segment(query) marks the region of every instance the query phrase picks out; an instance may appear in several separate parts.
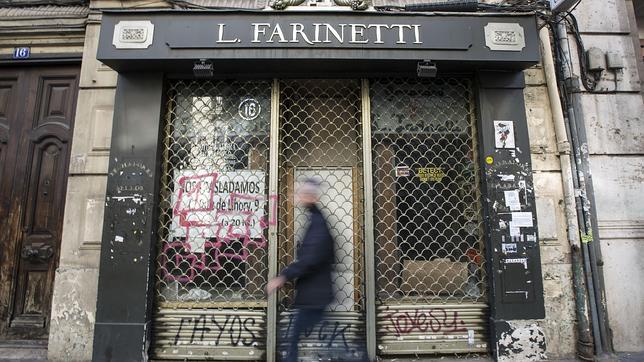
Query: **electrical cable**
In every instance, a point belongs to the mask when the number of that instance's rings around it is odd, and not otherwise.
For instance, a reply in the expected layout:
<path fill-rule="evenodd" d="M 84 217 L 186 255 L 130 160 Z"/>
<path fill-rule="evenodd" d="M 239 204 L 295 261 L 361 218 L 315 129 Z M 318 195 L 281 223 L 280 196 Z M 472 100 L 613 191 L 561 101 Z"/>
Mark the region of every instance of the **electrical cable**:
<path fill-rule="evenodd" d="M 564 18 L 570 29 L 577 44 L 577 53 L 579 58 L 580 74 L 583 87 L 589 92 L 595 94 L 613 94 L 617 92 L 617 82 L 614 90 L 598 90 L 596 89 L 600 80 L 601 74 L 600 72 L 593 73 L 591 80 L 590 76 L 591 72 L 587 69 L 588 63 L 587 53 L 581 35 L 576 17 L 572 13 L 567 13 Z M 616 72 L 614 77 L 617 77 Z"/>

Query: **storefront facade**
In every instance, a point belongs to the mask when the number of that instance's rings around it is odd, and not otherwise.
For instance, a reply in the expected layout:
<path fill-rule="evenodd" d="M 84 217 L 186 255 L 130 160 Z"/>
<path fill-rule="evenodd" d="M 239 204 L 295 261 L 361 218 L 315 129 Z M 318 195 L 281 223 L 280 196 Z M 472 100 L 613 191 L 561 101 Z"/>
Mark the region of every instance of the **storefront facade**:
<path fill-rule="evenodd" d="M 293 191 L 300 179 L 313 176 L 323 181 L 324 193 L 321 203 L 336 242 L 335 301 L 330 305 L 328 320 L 309 333 L 302 349 L 309 357 L 331 352 L 359 358 L 478 353 L 511 356 L 515 348 L 507 341 L 516 329 L 532 333 L 535 357 L 545 349 L 543 333 L 529 321 L 544 318 L 543 291 L 522 70 L 539 62 L 539 46 L 534 15 L 457 15 L 324 12 L 177 11 L 103 12 L 97 59 L 118 72 L 103 228 L 93 355 L 94 360 L 191 359 L 248 360 L 279 360 L 290 325 L 292 290 L 267 298 L 263 290 L 266 281 L 294 258 L 297 241 L 307 217 L 293 203 Z"/>

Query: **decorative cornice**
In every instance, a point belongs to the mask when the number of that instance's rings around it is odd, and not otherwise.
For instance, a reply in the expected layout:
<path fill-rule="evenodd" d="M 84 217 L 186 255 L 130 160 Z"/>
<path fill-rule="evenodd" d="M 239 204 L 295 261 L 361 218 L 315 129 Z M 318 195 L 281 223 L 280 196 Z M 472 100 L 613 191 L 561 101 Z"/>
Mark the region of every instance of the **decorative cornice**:
<path fill-rule="evenodd" d="M 0 31 L 2 35 L 15 34 L 30 34 L 65 33 L 84 32 L 90 9 L 86 6 L 38 6 L 36 7 L 0 8 Z"/>
<path fill-rule="evenodd" d="M 369 8 L 370 4 L 370 0 L 333 0 L 337 6 L 347 6 L 354 10 L 365 10 Z M 272 0 L 269 4 L 269 6 L 276 10 L 283 10 L 288 7 L 302 5 L 306 0 Z"/>
<path fill-rule="evenodd" d="M 297 6 L 302 4 L 306 0 L 272 0 L 274 1 L 270 1 L 269 6 L 276 10 L 283 10 L 290 6 Z"/>
<path fill-rule="evenodd" d="M 622 239 L 626 240 L 631 239 L 639 239 L 644 240 L 644 221 L 638 220 L 598 220 L 598 226 L 600 235 L 600 239 L 608 240 L 613 239 Z"/>

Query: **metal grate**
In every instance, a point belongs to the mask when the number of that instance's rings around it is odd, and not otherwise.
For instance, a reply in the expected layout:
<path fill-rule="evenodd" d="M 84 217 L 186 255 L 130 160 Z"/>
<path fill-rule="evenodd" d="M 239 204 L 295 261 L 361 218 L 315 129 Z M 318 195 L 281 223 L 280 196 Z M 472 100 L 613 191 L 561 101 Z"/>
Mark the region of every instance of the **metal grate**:
<path fill-rule="evenodd" d="M 161 186 L 160 223 L 157 263 L 157 298 L 159 306 L 155 320 L 155 354 L 161 358 L 191 358 L 256 359 L 263 353 L 266 298 L 263 289 L 267 280 L 268 259 L 266 248 L 270 206 L 276 204 L 268 198 L 268 165 L 271 86 L 269 82 L 213 81 L 175 81 L 170 84 L 167 94 L 167 121 L 165 127 Z"/>
<path fill-rule="evenodd" d="M 155 315 L 153 357 L 163 359 L 262 360 L 268 347 L 284 351 L 292 320 L 293 290 L 288 286 L 277 295 L 277 317 L 277 347 L 267 345 L 267 300 L 263 290 L 268 276 L 268 228 L 276 229 L 277 255 L 270 254 L 279 269 L 294 260 L 297 244 L 308 222 L 306 213 L 294 204 L 293 194 L 300 179 L 317 177 L 323 184 L 321 206 L 335 240 L 336 263 L 334 277 L 336 300 L 330 305 L 326 321 L 306 333 L 299 350 L 305 359 L 362 357 L 366 337 L 365 311 L 365 284 L 365 227 L 373 228 L 375 241 L 376 329 L 379 354 L 418 355 L 437 353 L 485 353 L 487 349 L 487 299 L 478 187 L 473 102 L 470 80 L 458 78 L 425 79 L 382 79 L 361 82 L 357 80 L 214 81 L 171 81 L 168 86 L 160 197 L 160 222 L 156 278 L 158 303 Z M 364 190 L 363 147 L 370 142 L 373 189 Z M 269 137 L 279 146 L 272 166 L 274 194 L 269 195 Z M 271 108 L 278 109 L 279 130 L 269 136 Z M 365 220 L 365 200 L 374 204 L 374 220 Z M 363 119 L 371 119 L 371 138 L 363 139 Z M 362 106 L 370 106 L 370 115 L 363 114 Z"/>
<path fill-rule="evenodd" d="M 370 81 L 373 174 L 374 228 L 376 260 L 376 293 L 380 304 L 377 317 L 380 352 L 397 354 L 455 352 L 485 350 L 486 285 L 477 174 L 471 86 L 467 79 L 446 78 L 429 80 L 381 79 Z"/>
<path fill-rule="evenodd" d="M 361 91 L 359 80 L 307 80 L 303 81 L 285 81 L 280 83 L 279 185 L 280 189 L 279 249 L 280 269 L 293 260 L 297 243 L 306 227 L 307 219 L 305 213 L 293 204 L 293 193 L 298 182 L 305 178 L 315 177 L 322 182 L 323 193 L 320 204 L 335 242 L 336 265 L 333 277 L 336 299 L 330 306 L 328 319 L 303 340 L 300 354 L 319 358 L 320 350 L 334 349 L 345 354 L 358 354 L 360 344 L 364 344 L 364 292 L 363 288 L 364 276 L 363 263 L 364 225 L 362 172 Z M 280 324 L 280 339 L 282 343 L 288 339 L 293 291 L 288 289 L 279 298 Z"/>

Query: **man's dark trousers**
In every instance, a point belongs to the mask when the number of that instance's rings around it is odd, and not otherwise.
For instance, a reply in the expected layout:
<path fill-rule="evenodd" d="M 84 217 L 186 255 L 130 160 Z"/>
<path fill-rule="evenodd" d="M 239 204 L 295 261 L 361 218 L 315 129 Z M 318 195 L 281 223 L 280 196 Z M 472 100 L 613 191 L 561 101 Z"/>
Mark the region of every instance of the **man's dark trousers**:
<path fill-rule="evenodd" d="M 305 330 L 309 330 L 322 320 L 324 313 L 324 309 L 314 308 L 299 308 L 296 313 L 292 330 L 292 332 L 289 337 L 290 340 L 287 358 L 286 362 L 296 362 L 298 359 L 298 344 L 300 340 L 300 336 L 304 333 Z"/>

